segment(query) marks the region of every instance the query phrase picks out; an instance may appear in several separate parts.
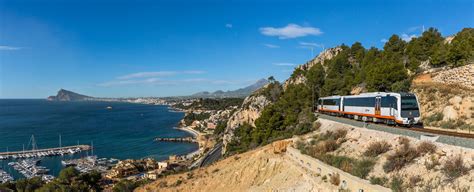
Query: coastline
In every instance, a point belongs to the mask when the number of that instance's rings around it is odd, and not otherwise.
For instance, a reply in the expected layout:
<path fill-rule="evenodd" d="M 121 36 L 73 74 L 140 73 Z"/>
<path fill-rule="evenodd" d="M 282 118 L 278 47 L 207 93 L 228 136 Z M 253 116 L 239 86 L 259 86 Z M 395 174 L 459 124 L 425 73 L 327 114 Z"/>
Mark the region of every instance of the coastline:
<path fill-rule="evenodd" d="M 188 126 L 184 126 L 186 127 L 175 127 L 175 129 L 181 130 L 191 134 L 193 137 L 197 139 L 198 138 L 203 135 L 202 134 L 202 133 L 199 132 L 193 129 Z"/>

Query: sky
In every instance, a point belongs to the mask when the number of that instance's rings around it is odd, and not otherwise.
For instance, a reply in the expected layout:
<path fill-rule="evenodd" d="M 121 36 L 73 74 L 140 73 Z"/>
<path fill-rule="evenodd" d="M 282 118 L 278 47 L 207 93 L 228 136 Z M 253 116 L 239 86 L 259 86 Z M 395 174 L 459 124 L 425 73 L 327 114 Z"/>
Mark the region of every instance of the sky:
<path fill-rule="evenodd" d="M 61 88 L 92 96 L 101 97 L 175 96 L 186 95 L 201 91 L 231 90 L 247 86 L 260 79 L 273 76 L 280 81 L 287 79 L 295 67 L 308 61 L 324 49 L 343 44 L 350 45 L 358 40 L 365 48 L 374 47 L 382 48 L 385 41 L 393 34 L 397 34 L 407 41 L 421 34 L 423 28 L 436 27 L 444 36 L 453 35 L 463 28 L 474 26 L 474 0 L 436 1 L 366 1 L 249 1 L 245 0 L 235 1 L 173 1 L 73 0 L 69 1 L 55 0 L 0 0 L 0 98 L 43 98 L 55 94 Z"/>

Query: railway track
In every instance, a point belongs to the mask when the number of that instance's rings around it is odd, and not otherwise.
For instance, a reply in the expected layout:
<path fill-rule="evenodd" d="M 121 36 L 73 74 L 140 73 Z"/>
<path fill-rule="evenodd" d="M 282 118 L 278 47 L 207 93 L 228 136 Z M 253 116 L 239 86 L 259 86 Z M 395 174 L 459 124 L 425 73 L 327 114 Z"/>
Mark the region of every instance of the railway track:
<path fill-rule="evenodd" d="M 430 134 L 435 135 L 440 135 L 456 137 L 463 138 L 474 139 L 474 134 L 449 131 L 440 130 L 424 128 L 421 126 L 414 126 L 409 128 L 407 127 L 402 127 L 397 125 L 391 126 L 383 124 L 379 124 L 371 122 L 356 121 L 356 120 L 351 119 L 342 117 L 332 116 L 331 116 L 324 114 L 316 113 L 321 116 L 322 115 L 331 117 L 343 120 L 356 122 L 361 123 L 366 123 L 372 125 L 381 126 L 389 128 L 393 128 L 405 130 L 413 131 Z"/>
<path fill-rule="evenodd" d="M 440 130 L 431 129 L 416 127 L 411 127 L 413 128 L 409 128 L 410 130 L 427 133 L 439 135 L 444 135 L 456 137 L 467 138 L 474 139 L 474 134 L 464 133 L 450 131 L 446 131 Z M 396 127 L 399 128 L 403 128 L 401 127 Z"/>

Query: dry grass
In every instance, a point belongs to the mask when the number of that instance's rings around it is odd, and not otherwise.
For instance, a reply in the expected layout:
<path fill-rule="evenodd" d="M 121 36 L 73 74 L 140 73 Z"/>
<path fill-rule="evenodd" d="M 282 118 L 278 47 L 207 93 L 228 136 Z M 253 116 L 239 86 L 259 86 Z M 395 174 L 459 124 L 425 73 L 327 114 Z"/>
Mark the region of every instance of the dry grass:
<path fill-rule="evenodd" d="M 327 131 L 319 136 L 319 140 L 327 140 L 331 139 L 336 140 L 343 138 L 342 139 L 347 135 L 347 130 L 345 129 L 338 129 L 334 131 Z"/>
<path fill-rule="evenodd" d="M 458 156 L 454 156 L 447 160 L 443 167 L 442 166 L 442 171 L 447 178 L 449 180 L 453 180 L 465 174 L 469 171 L 469 168 L 465 166 L 464 165 L 463 159 L 461 155 L 456 155 Z"/>
<path fill-rule="evenodd" d="M 367 149 L 364 153 L 365 156 L 374 157 L 375 157 L 386 152 L 390 150 L 391 146 L 390 144 L 385 141 L 377 141 L 379 142 L 374 142 L 370 144 L 367 148 Z"/>
<path fill-rule="evenodd" d="M 336 186 L 339 186 L 340 182 L 340 177 L 338 173 L 334 173 L 336 174 L 332 174 L 330 177 L 330 183 Z"/>
<path fill-rule="evenodd" d="M 398 142 L 400 145 L 409 145 L 410 144 L 410 140 L 406 137 L 399 137 Z"/>
<path fill-rule="evenodd" d="M 405 138 L 406 139 L 400 139 L 400 143 L 403 145 L 392 154 L 388 156 L 387 155 L 387 160 L 385 164 L 383 166 L 384 171 L 388 173 L 389 172 L 396 170 L 400 170 L 402 168 L 406 165 L 410 163 L 416 158 L 420 156 L 420 155 L 416 149 L 410 146 L 409 140 Z"/>
<path fill-rule="evenodd" d="M 440 165 L 438 157 L 434 156 L 436 155 L 431 155 L 429 160 L 426 160 L 424 164 L 426 169 L 428 170 L 432 170 L 433 169 L 437 166 Z"/>
<path fill-rule="evenodd" d="M 327 140 L 326 140 L 318 142 L 314 147 L 310 147 L 308 150 L 310 154 L 310 155 L 315 156 L 319 154 L 326 154 L 326 153 L 334 151 L 339 148 L 339 146 L 335 140 L 331 139 Z"/>
<path fill-rule="evenodd" d="M 422 155 L 430 153 L 430 154 L 436 152 L 437 148 L 437 146 L 431 142 L 427 141 L 424 141 L 420 143 L 417 147 L 417 152 Z"/>
<path fill-rule="evenodd" d="M 417 184 L 421 182 L 422 180 L 421 176 L 417 175 L 413 176 L 412 175 L 409 179 L 409 183 L 408 184 L 410 188 L 413 188 L 417 186 Z"/>

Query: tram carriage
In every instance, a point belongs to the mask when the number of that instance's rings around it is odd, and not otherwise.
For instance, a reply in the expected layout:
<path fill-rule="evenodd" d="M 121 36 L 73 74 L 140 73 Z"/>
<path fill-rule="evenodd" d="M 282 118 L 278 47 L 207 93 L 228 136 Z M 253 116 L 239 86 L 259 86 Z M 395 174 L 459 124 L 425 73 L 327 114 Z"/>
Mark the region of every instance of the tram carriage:
<path fill-rule="evenodd" d="M 318 100 L 317 110 L 320 112 L 336 116 L 342 116 L 358 120 L 384 123 L 389 124 L 412 125 L 421 123 L 420 118 L 419 104 L 416 95 L 409 93 L 376 92 L 375 92 L 373 93 L 366 93 L 358 95 L 344 96 L 335 96 L 323 97 Z"/>

